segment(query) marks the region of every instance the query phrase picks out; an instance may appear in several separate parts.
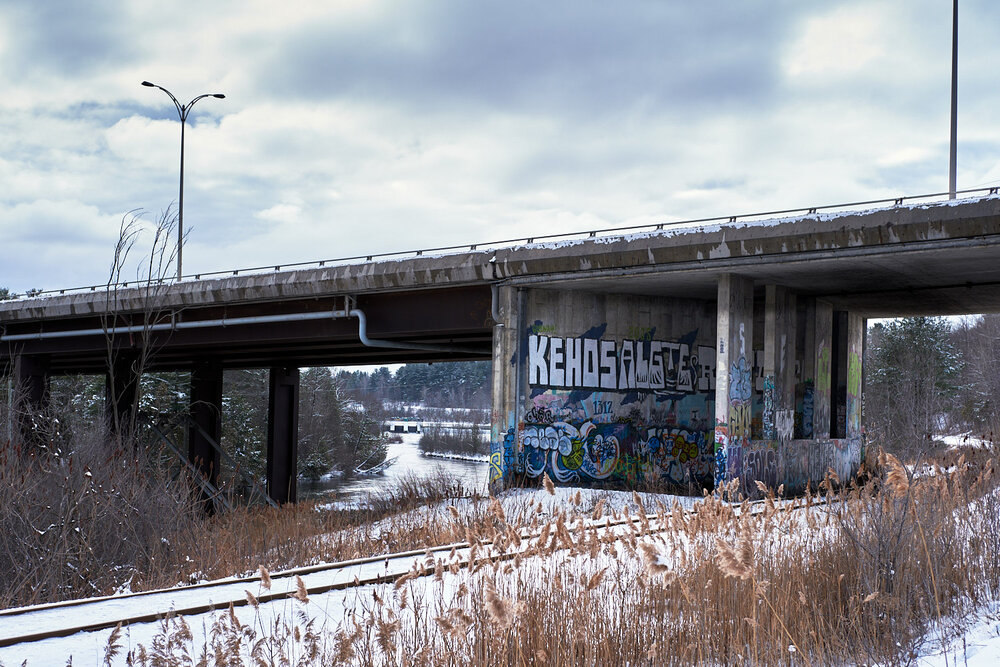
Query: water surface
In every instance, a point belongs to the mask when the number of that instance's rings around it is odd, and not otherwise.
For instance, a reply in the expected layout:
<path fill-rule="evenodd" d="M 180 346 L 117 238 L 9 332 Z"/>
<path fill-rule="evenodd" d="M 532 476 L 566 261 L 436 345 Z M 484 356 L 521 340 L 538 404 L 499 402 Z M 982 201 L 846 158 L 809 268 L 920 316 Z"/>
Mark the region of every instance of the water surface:
<path fill-rule="evenodd" d="M 422 456 L 417 445 L 421 436 L 417 433 L 403 433 L 401 443 L 388 443 L 387 448 L 387 459 L 396 459 L 382 474 L 333 479 L 315 482 L 300 479 L 298 483 L 299 497 L 303 499 L 350 500 L 358 499 L 369 493 L 376 493 L 391 487 L 405 476 L 413 475 L 420 478 L 436 476 L 441 473 L 461 483 L 468 489 L 486 493 L 488 478 L 488 463 Z"/>

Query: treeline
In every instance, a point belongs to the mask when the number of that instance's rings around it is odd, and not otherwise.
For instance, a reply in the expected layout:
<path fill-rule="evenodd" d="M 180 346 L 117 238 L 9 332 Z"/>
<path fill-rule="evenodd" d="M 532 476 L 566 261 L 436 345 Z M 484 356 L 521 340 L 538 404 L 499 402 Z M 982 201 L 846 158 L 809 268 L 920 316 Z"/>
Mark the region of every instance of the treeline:
<path fill-rule="evenodd" d="M 488 409 L 491 398 L 491 362 L 487 361 L 472 362 L 455 362 L 428 364 L 406 364 L 392 373 L 388 368 L 382 367 L 370 373 L 342 370 L 337 375 L 345 390 L 357 397 L 367 396 L 378 401 L 402 402 L 433 407 Z"/>
<path fill-rule="evenodd" d="M 384 414 L 378 400 L 350 395 L 328 368 L 306 368 L 300 374 L 298 475 L 315 479 L 329 472 L 351 473 L 357 469 L 367 469 L 385 460 L 385 442 L 380 429 Z M 249 492 L 250 480 L 263 481 L 266 459 L 269 380 L 267 369 L 225 370 L 223 378 L 222 429 L 220 445 L 233 461 L 220 460 L 220 478 L 226 488 L 236 492 Z M 102 375 L 53 376 L 50 383 L 47 413 L 34 421 L 43 448 L 56 453 L 74 452 L 78 441 L 92 439 L 105 431 L 105 380 Z M 161 434 L 182 452 L 186 452 L 187 424 L 184 418 L 189 408 L 190 374 L 185 372 L 143 373 L 140 382 L 137 428 L 137 441 L 148 447 L 151 459 L 167 467 L 182 465 L 161 438 Z M 13 424 L 13 417 L 0 408 L 0 417 L 5 427 L 0 439 L 5 439 Z M 0 388 L 5 409 L 7 388 Z"/>
<path fill-rule="evenodd" d="M 394 373 L 383 367 L 371 373 L 317 367 L 300 371 L 299 444 L 299 474 L 313 479 L 333 471 L 347 474 L 376 465 L 385 460 L 385 443 L 380 430 L 386 416 L 428 417 L 429 412 L 442 421 L 482 422 L 490 403 L 490 362 L 460 362 L 404 365 Z M 266 463 L 268 372 L 264 369 L 225 370 L 223 392 L 221 446 L 234 462 L 222 460 L 220 472 L 232 487 L 248 490 L 251 480 L 263 480 Z M 49 418 L 39 423 L 40 440 L 57 451 L 73 451 L 77 438 L 104 430 L 104 376 L 54 376 L 51 381 Z M 181 451 L 186 451 L 187 425 L 182 420 L 188 409 L 191 374 L 184 372 L 142 374 L 140 384 L 137 426 L 141 442 L 159 443 L 157 458 L 165 465 L 180 465 L 152 427 L 152 424 Z M 12 427 L 12 417 L 6 414 L 6 390 L 1 386 L 0 418 L 8 433 Z"/>
<path fill-rule="evenodd" d="M 300 374 L 298 432 L 298 474 L 313 479 L 334 471 L 349 475 L 357 469 L 364 470 L 384 461 L 386 456 L 386 444 L 381 432 L 383 412 L 379 401 L 350 396 L 328 367 L 304 368 Z M 222 430 L 222 446 L 231 453 L 240 466 L 261 478 L 266 464 L 266 449 L 268 405 L 268 371 L 261 369 L 226 371 L 224 378 Z"/>
<path fill-rule="evenodd" d="M 916 454 L 931 446 L 935 436 L 970 432 L 979 437 L 1000 438 L 1000 314 L 966 318 L 956 323 L 943 318 L 923 317 L 900 319 L 874 325 L 868 332 L 865 364 L 864 423 L 869 441 L 903 453 Z"/>

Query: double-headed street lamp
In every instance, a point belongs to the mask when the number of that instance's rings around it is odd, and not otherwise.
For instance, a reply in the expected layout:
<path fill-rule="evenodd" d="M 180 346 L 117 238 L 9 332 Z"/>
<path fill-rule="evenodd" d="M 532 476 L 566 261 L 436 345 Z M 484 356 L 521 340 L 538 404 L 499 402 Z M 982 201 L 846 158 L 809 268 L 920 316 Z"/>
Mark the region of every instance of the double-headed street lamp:
<path fill-rule="evenodd" d="M 177 99 L 169 90 L 148 81 L 143 81 L 141 85 L 160 89 L 168 95 L 177 109 L 181 123 L 179 194 L 178 209 L 178 224 L 177 233 L 178 237 L 177 252 L 177 281 L 181 280 L 182 276 L 183 215 L 184 189 L 184 134 L 187 116 L 194 104 L 205 97 L 212 97 L 224 100 L 225 96 L 220 93 L 199 95 L 185 105 L 180 104 Z"/>

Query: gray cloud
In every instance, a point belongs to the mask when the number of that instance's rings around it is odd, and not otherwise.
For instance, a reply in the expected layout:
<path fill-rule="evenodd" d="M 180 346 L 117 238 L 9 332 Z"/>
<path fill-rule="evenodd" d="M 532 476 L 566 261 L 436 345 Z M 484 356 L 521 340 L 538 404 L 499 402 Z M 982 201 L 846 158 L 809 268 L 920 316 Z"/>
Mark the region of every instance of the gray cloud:
<path fill-rule="evenodd" d="M 526 111 L 552 109 L 581 114 L 641 106 L 651 114 L 672 114 L 680 110 L 721 104 L 766 105 L 776 83 L 777 47 L 801 3 L 729 3 L 713 12 L 696 3 L 643 2 L 628 5 L 600 2 L 531 2 L 471 3 L 455 1 L 430 3 L 404 3 L 376 21 L 359 24 L 318 23 L 287 37 L 270 62 L 262 63 L 262 87 L 284 94 L 325 98 L 359 95 L 437 110 L 458 104 L 460 108 L 515 107 Z"/>
<path fill-rule="evenodd" d="M 946 187 L 949 9 L 936 0 L 629 1 L 620 3 L 434 0 L 334 4 L 317 0 L 279 6 L 264 0 L 176 8 L 139 2 L 0 2 L 0 232 L 0 285 L 21 288 L 105 280 L 111 243 L 123 212 L 140 206 L 154 217 L 177 198 L 178 128 L 175 111 L 163 93 L 138 86 L 144 76 L 183 94 L 218 88 L 230 97 L 202 102 L 188 123 L 185 268 L 204 271 L 682 218 L 704 217 L 933 191 Z M 999 4 L 988 0 L 963 0 L 959 186 L 968 187 L 1000 174 L 1000 132 L 996 125 Z"/>
<path fill-rule="evenodd" d="M 130 34 L 121 3 L 110 0 L 89 0 L 85 2 L 70 0 L 48 0 L 44 2 L 19 3 L 15 2 L 3 3 L 4 16 L 8 23 L 8 34 L 12 41 L 9 58 L 6 64 L 7 76 L 24 80 L 43 73 L 76 77 L 134 58 L 140 50 L 141 36 Z"/>

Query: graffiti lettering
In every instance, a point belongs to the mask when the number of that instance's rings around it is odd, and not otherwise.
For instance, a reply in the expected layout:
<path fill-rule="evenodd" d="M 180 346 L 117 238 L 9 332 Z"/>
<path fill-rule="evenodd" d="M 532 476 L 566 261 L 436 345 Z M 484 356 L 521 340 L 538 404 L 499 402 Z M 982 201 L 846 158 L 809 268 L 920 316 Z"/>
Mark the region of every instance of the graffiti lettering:
<path fill-rule="evenodd" d="M 598 423 L 594 421 L 575 423 L 557 421 L 551 424 L 526 424 L 520 434 L 520 442 L 523 450 L 524 472 L 530 477 L 539 477 L 544 471 L 558 482 L 611 482 L 634 483 L 640 475 L 655 475 L 672 484 L 683 485 L 690 483 L 710 485 L 714 477 L 715 459 L 710 440 L 706 439 L 706 432 L 673 427 L 641 427 L 630 422 Z"/>
<path fill-rule="evenodd" d="M 764 440 L 773 440 L 777 439 L 775 419 L 775 381 L 774 376 L 769 375 L 764 378 L 763 391 L 762 436 Z"/>
<path fill-rule="evenodd" d="M 686 343 L 657 340 L 642 340 L 626 339 L 620 343 L 610 340 L 587 338 L 566 338 L 532 334 L 528 338 L 528 381 L 531 386 L 553 388 L 664 391 L 674 393 L 690 393 L 713 390 L 715 385 L 715 349 L 707 346 L 699 346 L 694 350 Z"/>
<path fill-rule="evenodd" d="M 749 497 L 759 495 L 755 482 L 760 481 L 772 489 L 777 487 L 777 456 L 775 450 L 768 448 L 757 450 L 750 450 L 743 453 L 743 465 L 741 479 L 741 485 L 744 494 Z"/>
<path fill-rule="evenodd" d="M 752 396 L 751 381 L 751 370 L 746 357 L 741 355 L 730 369 L 729 404 L 729 435 L 733 438 L 749 438 L 751 434 L 751 422 L 752 418 L 751 401 Z"/>
<path fill-rule="evenodd" d="M 803 438 L 813 438 L 814 391 L 812 381 L 806 381 L 804 391 L 802 410 L 801 434 Z"/>
<path fill-rule="evenodd" d="M 726 475 L 727 471 L 727 464 L 726 447 L 717 447 L 715 455 L 715 467 L 714 482 L 716 490 L 728 481 Z"/>
<path fill-rule="evenodd" d="M 489 482 L 492 483 L 503 477 L 502 458 L 502 453 L 499 451 L 493 451 L 490 455 L 490 465 Z"/>
<path fill-rule="evenodd" d="M 612 401 L 593 401 L 593 411 L 595 415 L 608 414 L 612 414 Z"/>
<path fill-rule="evenodd" d="M 524 418 L 525 422 L 540 424 L 551 424 L 555 419 L 553 412 L 549 409 L 544 407 L 534 406 L 526 413 Z"/>

